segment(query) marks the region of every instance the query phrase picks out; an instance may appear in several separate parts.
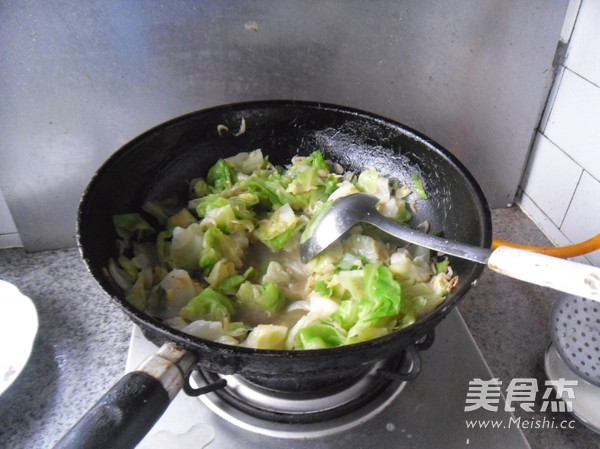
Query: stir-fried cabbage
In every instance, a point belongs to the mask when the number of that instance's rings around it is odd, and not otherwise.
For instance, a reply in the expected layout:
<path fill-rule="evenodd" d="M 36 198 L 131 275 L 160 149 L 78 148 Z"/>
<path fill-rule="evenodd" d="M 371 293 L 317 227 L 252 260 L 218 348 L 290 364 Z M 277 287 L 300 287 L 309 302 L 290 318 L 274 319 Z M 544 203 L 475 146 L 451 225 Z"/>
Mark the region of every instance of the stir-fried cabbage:
<path fill-rule="evenodd" d="M 305 265 L 299 260 L 299 241 L 311 219 L 328 208 L 338 198 L 361 191 L 379 197 L 378 210 L 389 217 L 406 223 L 413 218 L 406 199 L 411 194 L 421 200 L 427 199 L 420 177 L 412 177 L 416 192 L 392 182 L 372 167 L 360 173 L 344 173 L 316 151 L 307 157 L 296 156 L 287 167 L 273 166 L 259 149 L 220 160 L 208 170 L 206 177 L 191 181 L 189 203 L 180 205 L 171 198 L 146 203 L 140 211 L 113 216 L 120 253 L 107 263 L 107 272 L 133 305 L 179 331 L 221 343 L 260 349 L 318 349 L 356 343 L 383 336 L 417 321 L 440 305 L 457 281 L 447 260 L 432 258 L 426 249 L 382 239 L 381 234 L 367 226 L 357 225 L 343 238 Z"/>

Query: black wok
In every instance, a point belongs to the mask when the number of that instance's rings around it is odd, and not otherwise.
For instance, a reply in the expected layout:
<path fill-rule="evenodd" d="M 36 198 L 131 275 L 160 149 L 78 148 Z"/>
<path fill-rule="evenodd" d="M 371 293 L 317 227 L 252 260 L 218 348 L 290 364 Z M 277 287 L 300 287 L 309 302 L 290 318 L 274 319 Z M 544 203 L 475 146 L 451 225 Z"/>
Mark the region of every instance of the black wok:
<path fill-rule="evenodd" d="M 145 201 L 178 195 L 183 202 L 187 197 L 189 180 L 203 175 L 219 159 L 260 148 L 274 164 L 287 164 L 294 155 L 321 150 L 328 159 L 338 162 L 346 169 L 358 171 L 372 165 L 385 175 L 409 185 L 413 174 L 419 175 L 429 194 L 429 200 L 416 201 L 414 223 L 428 221 L 432 231 L 441 231 L 450 239 L 487 247 L 491 244 L 491 220 L 486 200 L 474 179 L 454 156 L 428 138 L 405 126 L 385 118 L 361 111 L 327 104 L 293 101 L 267 101 L 222 106 L 191 113 L 155 127 L 125 145 L 111 156 L 93 177 L 83 196 L 78 215 L 78 241 L 83 259 L 97 282 L 136 324 L 140 326 L 147 338 L 158 345 L 171 341 L 197 357 L 197 364 L 208 370 L 225 374 L 237 373 L 250 378 L 299 379 L 353 372 L 380 360 L 398 356 L 404 349 L 425 337 L 457 304 L 474 283 L 483 269 L 482 265 L 458 259 L 450 260 L 461 279 L 442 306 L 417 323 L 379 339 L 344 347 L 307 351 L 261 350 L 229 346 L 197 338 L 172 329 L 139 311 L 125 300 L 123 292 L 103 273 L 108 261 L 116 253 L 112 215 L 139 210 Z M 238 134 L 243 118 L 246 131 Z"/>

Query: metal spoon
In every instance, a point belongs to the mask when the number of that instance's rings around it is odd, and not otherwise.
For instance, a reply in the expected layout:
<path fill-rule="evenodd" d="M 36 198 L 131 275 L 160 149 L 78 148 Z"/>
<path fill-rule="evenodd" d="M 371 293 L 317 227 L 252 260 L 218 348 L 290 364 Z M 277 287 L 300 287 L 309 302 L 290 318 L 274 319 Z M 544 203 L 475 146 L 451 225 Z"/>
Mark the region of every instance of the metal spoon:
<path fill-rule="evenodd" d="M 375 208 L 379 198 L 363 193 L 356 193 L 339 199 L 326 209 L 319 212 L 308 225 L 301 239 L 300 252 L 302 261 L 306 263 L 318 255 L 358 223 L 368 223 L 399 239 L 443 253 L 487 265 L 492 270 L 509 277 L 595 300 L 600 302 L 600 268 L 565 260 L 558 258 L 510 247 L 502 246 L 494 250 L 457 242 L 427 234 L 401 224 L 380 214 Z"/>

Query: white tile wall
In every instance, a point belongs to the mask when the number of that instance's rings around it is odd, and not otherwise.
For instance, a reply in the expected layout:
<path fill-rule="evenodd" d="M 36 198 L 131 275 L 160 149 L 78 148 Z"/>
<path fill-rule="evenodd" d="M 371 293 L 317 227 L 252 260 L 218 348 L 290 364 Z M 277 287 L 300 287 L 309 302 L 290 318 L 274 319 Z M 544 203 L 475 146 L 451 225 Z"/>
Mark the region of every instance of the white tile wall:
<path fill-rule="evenodd" d="M 600 209 L 597 202 L 600 198 L 600 183 L 585 171 L 582 176 L 560 230 L 572 240 L 577 241 L 582 241 L 596 234 L 600 231 Z"/>
<path fill-rule="evenodd" d="M 560 227 L 576 189 L 583 170 L 580 166 L 544 135 L 538 132 L 524 179 L 526 183 L 528 196 L 543 210 L 554 225 Z"/>
<path fill-rule="evenodd" d="M 538 225 L 553 242 L 558 245 L 580 242 L 600 233 L 600 34 L 600 0 L 573 0 L 566 22 L 576 17 L 572 34 L 563 29 L 563 36 L 571 36 L 564 65 L 557 78 L 544 119 L 536 138 L 526 172 L 521 185 L 522 195 L 518 202 L 520 206 Z M 600 251 L 596 251 L 581 259 L 600 266 Z M 578 8 L 578 14 L 572 12 Z"/>
<path fill-rule="evenodd" d="M 567 67 L 564 72 L 543 134 L 564 151 L 582 167 L 599 179 L 600 175 L 600 88 L 573 72 Z M 600 50 L 598 54 L 600 60 Z"/>
<path fill-rule="evenodd" d="M 600 26 L 600 2 L 597 0 L 583 0 L 576 21 L 576 25 L 573 31 L 565 66 L 597 86 L 600 86 L 600 38 L 599 34 Z"/>

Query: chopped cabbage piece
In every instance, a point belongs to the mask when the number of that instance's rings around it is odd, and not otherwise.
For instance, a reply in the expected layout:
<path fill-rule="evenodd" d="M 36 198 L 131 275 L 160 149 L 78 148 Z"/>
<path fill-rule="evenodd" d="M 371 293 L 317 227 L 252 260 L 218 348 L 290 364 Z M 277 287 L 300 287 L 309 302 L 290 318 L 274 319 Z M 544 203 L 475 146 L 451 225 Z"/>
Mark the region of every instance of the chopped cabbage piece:
<path fill-rule="evenodd" d="M 407 249 L 400 249 L 390 256 L 390 261 L 389 268 L 399 280 L 406 280 L 410 279 L 416 282 L 425 282 L 434 274 L 428 260 L 428 257 L 422 256 L 413 257 Z"/>
<path fill-rule="evenodd" d="M 270 248 L 276 251 L 281 249 L 290 238 L 297 234 L 299 230 L 298 226 L 299 220 L 289 204 L 285 204 L 279 208 L 268 217 L 260 221 L 254 234 L 257 238 Z"/>
<path fill-rule="evenodd" d="M 198 223 L 193 223 L 186 228 L 178 227 L 173 228 L 171 243 L 168 256 L 165 258 L 173 268 L 181 268 L 190 271 L 194 271 L 200 267 L 199 262 L 203 246 L 204 233 Z"/>
<path fill-rule="evenodd" d="M 207 182 L 211 185 L 218 191 L 222 191 L 226 189 L 231 188 L 235 181 L 235 174 L 227 163 L 227 162 L 223 160 L 219 160 L 214 166 L 209 169 L 207 176 Z"/>
<path fill-rule="evenodd" d="M 389 268 L 379 264 L 370 264 L 365 267 L 364 272 L 364 298 L 358 303 L 358 321 L 375 321 L 396 316 L 400 311 L 400 307 L 402 300 L 402 287 L 399 282 L 394 279 L 393 274 Z"/>
<path fill-rule="evenodd" d="M 390 189 L 389 180 L 381 175 L 377 170 L 372 168 L 362 172 L 358 177 L 357 188 L 361 191 L 378 197 L 380 201 L 388 201 L 390 198 Z"/>
<path fill-rule="evenodd" d="M 136 307 L 142 310 L 146 308 L 148 300 L 145 286 L 146 284 L 146 278 L 144 273 L 140 273 L 137 277 L 136 281 L 129 290 L 126 296 L 126 300 Z"/>
<path fill-rule="evenodd" d="M 339 346 L 343 345 L 346 340 L 346 335 L 343 329 L 339 329 L 330 324 L 323 322 L 319 322 L 300 329 L 295 338 L 295 349 L 320 349 Z"/>
<path fill-rule="evenodd" d="M 269 324 L 260 324 L 253 329 L 243 343 L 242 346 L 259 349 L 284 349 L 284 344 L 289 329 L 286 326 Z"/>
<path fill-rule="evenodd" d="M 312 294 L 309 299 L 309 308 L 308 313 L 298 320 L 294 326 L 290 330 L 286 342 L 286 347 L 292 350 L 295 346 L 295 337 L 299 330 L 307 326 L 308 325 L 327 318 L 338 309 L 338 303 L 330 299 L 316 294 Z"/>
<path fill-rule="evenodd" d="M 166 224 L 170 217 L 176 214 L 181 208 L 176 197 L 170 197 L 163 200 L 148 201 L 142 206 L 142 210 L 153 216 L 159 223 L 163 225 Z"/>
<path fill-rule="evenodd" d="M 155 233 L 154 228 L 138 213 L 127 213 L 113 216 L 113 223 L 116 231 L 126 244 L 127 247 L 132 237 L 137 241 L 143 240 L 142 239 L 147 236 Z"/>
<path fill-rule="evenodd" d="M 215 341 L 220 337 L 224 336 L 225 334 L 223 327 L 223 323 L 220 321 L 216 321 L 196 320 L 185 326 L 181 329 L 182 331 L 195 336 Z"/>
<path fill-rule="evenodd" d="M 390 331 L 388 328 L 363 321 L 359 321 L 348 331 L 347 342 L 349 344 L 358 343 L 381 337 L 387 335 Z"/>
<path fill-rule="evenodd" d="M 235 267 L 233 263 L 225 259 L 221 259 L 214 265 L 206 279 L 210 286 L 214 288 L 219 287 L 222 282 L 226 279 L 233 277 L 237 274 Z"/>
<path fill-rule="evenodd" d="M 340 302 L 338 309 L 331 315 L 331 319 L 339 324 L 343 329 L 348 330 L 354 326 L 358 320 L 358 301 L 352 299 L 348 299 Z"/>
<path fill-rule="evenodd" d="M 280 286 L 288 286 L 291 280 L 291 275 L 279 262 L 275 261 L 270 261 L 267 266 L 266 271 L 262 278 L 262 284 L 270 283 L 274 283 Z"/>
<path fill-rule="evenodd" d="M 160 285 L 165 292 L 164 301 L 161 305 L 160 317 L 167 318 L 176 316 L 179 312 L 197 293 L 193 282 L 187 271 L 180 269 L 175 269 L 170 272 L 161 280 Z"/>
<path fill-rule="evenodd" d="M 201 293 L 190 300 L 181 310 L 179 314 L 182 318 L 190 322 L 197 320 L 222 321 L 226 318 L 230 317 L 234 309 L 232 301 L 226 296 L 207 286 Z"/>
<path fill-rule="evenodd" d="M 211 226 L 205 232 L 203 237 L 202 250 L 200 257 L 199 264 L 206 272 L 210 272 L 216 263 L 221 259 L 225 259 L 233 263 L 235 267 L 240 267 L 243 263 L 243 257 L 244 253 L 243 248 L 239 241 L 224 233 L 215 226 Z"/>
<path fill-rule="evenodd" d="M 332 202 L 343 197 L 359 192 L 358 188 L 352 183 L 349 181 L 345 180 L 340 183 L 335 190 L 331 193 L 327 199 L 328 202 Z"/>
<path fill-rule="evenodd" d="M 264 167 L 265 161 L 261 149 L 257 149 L 251 152 L 242 152 L 224 160 L 236 171 L 250 176 L 254 171 Z"/>
<path fill-rule="evenodd" d="M 344 248 L 347 252 L 363 258 L 372 263 L 385 262 L 388 258 L 386 248 L 381 242 L 370 236 L 359 234 L 352 234 L 344 243 Z"/>
<path fill-rule="evenodd" d="M 415 191 L 418 194 L 421 199 L 428 199 L 428 195 L 424 187 L 423 182 L 420 176 L 416 174 L 413 174 L 411 178 L 413 182 Z"/>
<path fill-rule="evenodd" d="M 268 282 L 263 285 L 256 284 L 246 281 L 241 284 L 237 292 L 237 297 L 244 303 L 250 306 L 260 306 L 260 308 L 268 312 L 277 312 L 282 310 L 285 306 L 287 302 L 287 298 L 274 282 Z"/>

